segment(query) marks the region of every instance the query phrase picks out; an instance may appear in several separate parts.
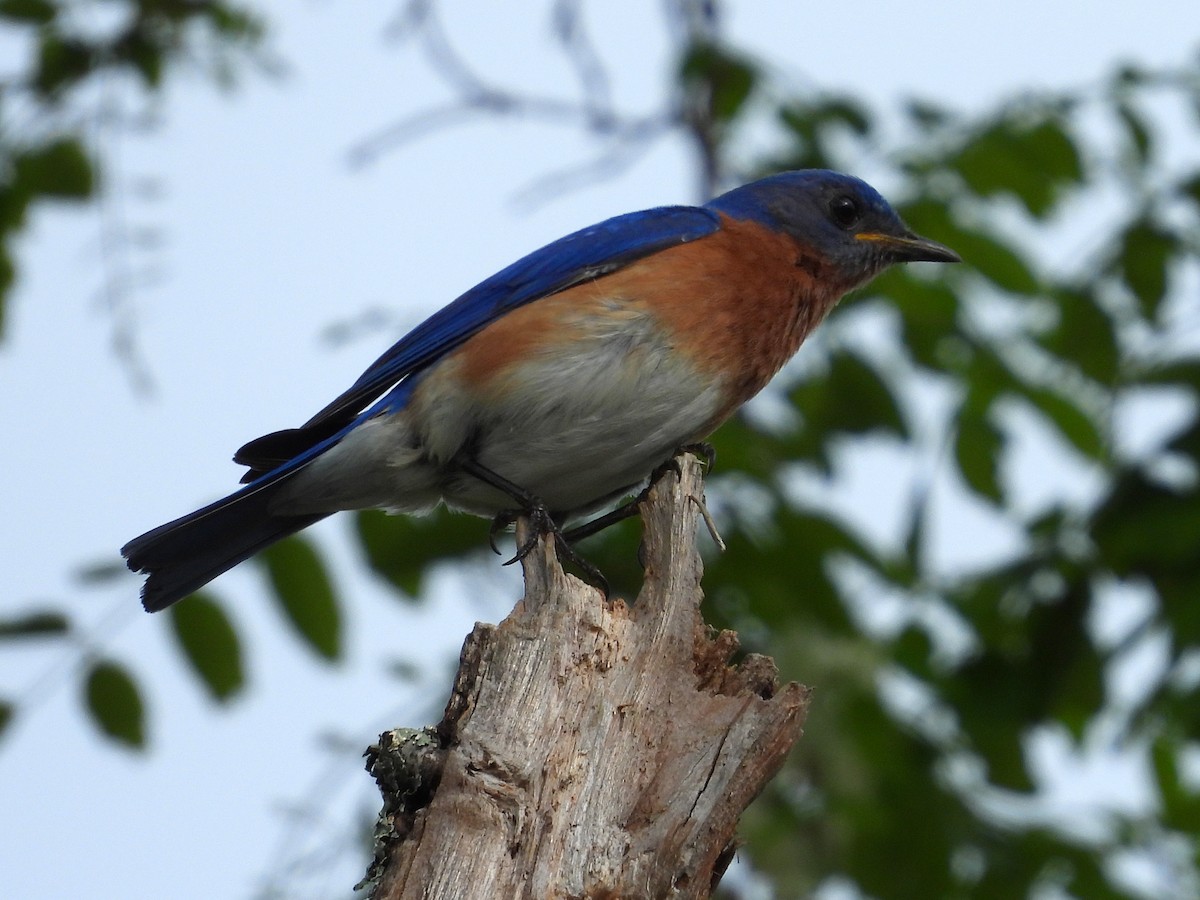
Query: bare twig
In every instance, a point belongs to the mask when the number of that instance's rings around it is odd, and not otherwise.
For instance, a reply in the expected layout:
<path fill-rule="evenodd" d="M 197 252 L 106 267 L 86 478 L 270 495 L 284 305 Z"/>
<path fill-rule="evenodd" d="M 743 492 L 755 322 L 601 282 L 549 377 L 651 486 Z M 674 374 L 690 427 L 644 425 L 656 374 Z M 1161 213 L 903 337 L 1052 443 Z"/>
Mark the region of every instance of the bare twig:
<path fill-rule="evenodd" d="M 659 109 L 640 114 L 624 113 L 614 106 L 608 69 L 584 25 L 582 0 L 555 0 L 551 8 L 552 31 L 564 57 L 576 75 L 578 91 L 575 97 L 548 95 L 496 83 L 479 72 L 457 49 L 439 17 L 436 0 L 411 0 L 403 5 L 387 29 L 391 39 L 416 41 L 433 71 L 452 93 L 452 99 L 402 117 L 355 143 L 347 154 L 351 165 L 358 167 L 376 162 L 380 157 L 418 139 L 486 117 L 514 118 L 579 129 L 601 140 L 601 150 L 593 157 L 537 178 L 517 194 L 518 203 L 526 207 L 539 205 L 568 191 L 617 175 L 645 155 L 660 138 L 683 126 L 699 147 L 703 172 L 699 194 L 706 200 L 722 180 L 715 139 L 707 135 L 712 129 L 695 117 L 687 121 L 673 96 L 667 97 Z M 711 38 L 719 25 L 714 5 L 706 0 L 669 0 L 668 16 L 680 24 L 681 40 L 695 40 L 694 29 L 706 29 Z"/>

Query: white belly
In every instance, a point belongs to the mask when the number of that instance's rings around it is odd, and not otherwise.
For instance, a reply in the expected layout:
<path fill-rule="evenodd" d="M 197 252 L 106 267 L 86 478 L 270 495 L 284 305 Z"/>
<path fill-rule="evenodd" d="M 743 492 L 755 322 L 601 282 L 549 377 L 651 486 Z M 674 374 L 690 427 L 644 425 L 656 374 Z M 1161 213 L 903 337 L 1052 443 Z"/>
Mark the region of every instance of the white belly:
<path fill-rule="evenodd" d="M 716 416 L 724 398 L 719 384 L 701 376 L 677 353 L 672 353 L 649 321 L 644 328 L 630 330 L 628 321 L 618 333 L 597 327 L 566 354 L 547 351 L 468 389 L 453 355 L 440 363 L 421 381 L 404 410 L 366 422 L 296 476 L 280 497 L 278 511 L 290 513 L 376 507 L 405 511 L 428 509 L 441 500 L 453 507 L 488 516 L 514 506 L 513 499 L 456 468 L 455 461 L 465 455 L 539 497 L 555 513 L 583 513 L 633 488 L 681 444 L 702 438 L 701 429 Z"/>

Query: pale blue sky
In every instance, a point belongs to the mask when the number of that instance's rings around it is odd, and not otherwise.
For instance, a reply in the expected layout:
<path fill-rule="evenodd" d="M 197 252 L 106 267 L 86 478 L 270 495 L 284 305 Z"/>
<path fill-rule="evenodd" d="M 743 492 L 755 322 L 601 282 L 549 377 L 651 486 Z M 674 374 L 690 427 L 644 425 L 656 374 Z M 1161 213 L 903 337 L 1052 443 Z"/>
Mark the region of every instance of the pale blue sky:
<path fill-rule="evenodd" d="M 474 619 L 499 619 L 520 591 L 516 572 L 490 565 L 480 572 L 438 575 L 438 602 L 411 610 L 357 572 L 339 520 L 316 529 L 348 591 L 348 662 L 326 669 L 281 628 L 251 566 L 237 570 L 213 585 L 223 595 L 243 599 L 234 612 L 248 645 L 251 690 L 228 710 L 215 713 L 181 667 L 164 622 L 139 611 L 136 579 L 83 591 L 71 575 L 76 566 L 112 558 L 124 540 L 232 489 L 239 473 L 228 458 L 248 438 L 304 420 L 344 387 L 400 332 L 510 260 L 570 230 L 626 210 L 695 199 L 690 159 L 678 140 L 664 141 L 627 173 L 529 211 L 514 208 L 514 191 L 569 161 L 588 159 L 588 140 L 553 126 L 483 121 L 425 138 L 356 171 L 345 164 L 354 142 L 445 94 L 416 56 L 384 41 L 379 3 L 288 4 L 271 43 L 291 71 L 278 82 L 248 75 L 234 95 L 222 95 L 192 76 L 175 80 L 162 106 L 163 124 L 153 134 L 121 138 L 112 177 L 125 186 L 120 214 L 128 223 L 160 229 L 164 242 L 129 259 L 163 277 L 135 295 L 138 339 L 158 388 L 151 401 L 136 395 L 107 347 L 111 323 L 94 298 L 107 269 L 97 250 L 102 213 L 41 212 L 21 245 L 23 276 L 11 302 L 6 342 L 0 350 L 0 401 L 10 425 L 0 452 L 5 610 L 54 599 L 101 628 L 102 651 L 132 665 L 148 692 L 152 752 L 143 758 L 94 738 L 58 651 L 4 652 L 0 694 L 39 700 L 0 748 L 0 897 L 219 898 L 249 895 L 274 868 L 287 830 L 279 808 L 303 800 L 331 763 L 314 734 L 347 735 L 356 749 L 384 726 L 433 721 L 447 690 L 446 673 Z M 743 1 L 728 4 L 733 37 L 797 81 L 853 90 L 881 103 L 914 93 L 972 110 L 1019 89 L 1093 82 L 1119 57 L 1160 65 L 1197 52 L 1200 17 L 1191 1 L 1122 4 L 1011 2 L 824 5 Z M 519 18 L 473 0 L 448 19 L 464 54 L 507 83 L 565 84 L 565 67 L 552 54 L 539 4 Z M 615 75 L 617 101 L 644 110 L 658 105 L 666 61 L 657 4 L 593 3 L 595 34 Z M 387 311 L 390 327 L 332 351 L 319 338 L 325 326 L 371 309 Z M 419 659 L 429 670 L 416 687 L 381 680 L 380 667 L 391 658 Z M 365 778 L 344 765 L 336 782 L 351 796 L 370 797 Z M 326 895 L 345 892 L 358 874 L 342 866 L 329 872 Z M 347 828 L 353 804 L 337 803 L 323 836 Z M 142 198 L 130 185 L 146 178 L 159 183 L 157 199 Z"/>

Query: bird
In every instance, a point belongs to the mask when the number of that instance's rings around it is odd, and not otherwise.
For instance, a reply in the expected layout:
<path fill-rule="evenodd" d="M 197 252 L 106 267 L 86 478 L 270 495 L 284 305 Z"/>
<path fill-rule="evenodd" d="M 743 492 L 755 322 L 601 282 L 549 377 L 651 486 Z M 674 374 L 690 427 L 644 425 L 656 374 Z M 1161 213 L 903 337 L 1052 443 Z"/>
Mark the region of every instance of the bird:
<path fill-rule="evenodd" d="M 895 263 L 962 261 L 951 248 L 913 233 L 878 191 L 856 177 L 821 168 L 776 173 L 733 189 L 700 206 L 664 206 L 617 216 L 565 236 L 520 259 L 473 287 L 413 329 L 373 362 L 351 386 L 299 427 L 267 434 L 240 447 L 233 460 L 248 467 L 239 491 L 131 540 L 120 550 L 131 570 L 146 574 L 141 603 L 150 613 L 167 608 L 264 548 L 338 511 L 373 508 L 416 515 L 441 505 L 503 522 L 530 513 L 541 531 L 555 531 L 632 496 L 677 449 L 700 442 L 770 381 L 838 301 Z"/>

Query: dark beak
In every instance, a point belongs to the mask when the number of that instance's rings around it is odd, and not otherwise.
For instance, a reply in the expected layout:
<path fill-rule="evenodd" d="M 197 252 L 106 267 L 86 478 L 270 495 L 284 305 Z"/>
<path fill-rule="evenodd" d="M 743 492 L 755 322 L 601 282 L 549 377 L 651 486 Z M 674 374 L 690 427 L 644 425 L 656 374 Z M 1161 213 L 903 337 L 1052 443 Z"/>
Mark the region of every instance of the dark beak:
<path fill-rule="evenodd" d="M 884 248 L 895 262 L 908 262 L 923 261 L 947 263 L 955 263 L 963 261 L 959 255 L 944 245 L 909 232 L 899 235 L 876 232 L 868 232 L 856 235 L 857 239 L 876 242 Z"/>

